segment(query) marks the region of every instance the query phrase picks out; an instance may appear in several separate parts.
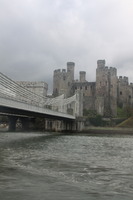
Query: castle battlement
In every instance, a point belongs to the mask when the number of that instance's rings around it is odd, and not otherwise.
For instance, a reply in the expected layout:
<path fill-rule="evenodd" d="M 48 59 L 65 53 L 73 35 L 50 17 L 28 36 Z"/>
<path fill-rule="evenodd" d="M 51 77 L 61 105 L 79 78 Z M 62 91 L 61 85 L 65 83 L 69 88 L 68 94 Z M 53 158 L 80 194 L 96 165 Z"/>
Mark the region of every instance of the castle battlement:
<path fill-rule="evenodd" d="M 65 73 L 66 73 L 66 69 L 62 69 L 62 72 Z"/>
<path fill-rule="evenodd" d="M 110 75 L 115 75 L 116 77 L 117 73 L 117 69 L 113 67 L 110 67 L 109 69 Z"/>
<path fill-rule="evenodd" d="M 75 63 L 73 62 L 67 62 L 67 72 L 70 72 L 70 74 L 73 70 L 74 72 Z"/>
<path fill-rule="evenodd" d="M 55 70 L 54 69 L 54 74 L 58 74 L 62 71 L 59 69 Z"/>
<path fill-rule="evenodd" d="M 105 60 L 98 60 L 97 63 L 97 68 L 105 68 Z"/>
<path fill-rule="evenodd" d="M 100 60 L 96 63 L 98 63 L 98 66 L 96 70 L 97 71 L 97 75 L 100 74 L 98 75 L 102 74 L 105 75 L 109 75 L 110 73 L 110 76 L 116 76 L 117 74 L 117 69 L 115 67 L 111 67 L 105 66 L 105 60 Z"/>
<path fill-rule="evenodd" d="M 123 76 L 119 76 L 118 81 L 119 79 L 119 82 L 123 83 L 121 82 L 125 83 L 128 83 L 128 77 L 124 76 L 123 78 Z"/>
<path fill-rule="evenodd" d="M 124 76 L 119 76 L 118 81 L 121 86 L 128 86 L 129 84 L 128 79 L 129 78 L 125 76 L 123 77 Z"/>
<path fill-rule="evenodd" d="M 56 96 L 63 94 L 67 95 L 65 96 L 70 96 L 70 86 L 71 84 L 74 80 L 74 71 L 75 63 L 73 62 L 67 62 L 67 70 L 63 68 L 64 69 L 58 69 L 54 71 L 53 82 L 53 87 L 54 85 L 53 91 L 53 95 Z"/>

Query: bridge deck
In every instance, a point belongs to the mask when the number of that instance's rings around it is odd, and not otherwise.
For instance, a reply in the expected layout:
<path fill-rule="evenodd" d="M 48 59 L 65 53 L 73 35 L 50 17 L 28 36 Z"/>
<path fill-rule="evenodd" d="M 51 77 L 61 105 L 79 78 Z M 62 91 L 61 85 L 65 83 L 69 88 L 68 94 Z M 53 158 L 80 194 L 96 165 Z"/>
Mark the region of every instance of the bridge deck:
<path fill-rule="evenodd" d="M 4 111 L 4 112 L 9 113 L 9 114 L 13 112 L 22 115 L 20 114 L 24 115 L 22 114 L 31 115 L 29 116 L 36 114 L 42 116 L 40 115 L 44 116 L 43 115 L 53 118 L 57 118 L 57 119 L 59 118 L 73 120 L 75 119 L 75 116 L 64 113 L 59 112 L 44 108 L 37 106 L 32 105 L 25 103 L 17 101 L 11 99 L 7 99 L 2 97 L 0 97 L 0 113 Z"/>

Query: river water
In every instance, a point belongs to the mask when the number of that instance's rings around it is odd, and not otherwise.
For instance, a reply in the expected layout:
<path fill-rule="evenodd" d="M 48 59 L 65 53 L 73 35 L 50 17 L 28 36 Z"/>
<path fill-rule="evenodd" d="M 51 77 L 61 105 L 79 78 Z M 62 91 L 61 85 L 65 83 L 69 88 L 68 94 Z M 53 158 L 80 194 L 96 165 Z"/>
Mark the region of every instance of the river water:
<path fill-rule="evenodd" d="M 75 135 L 66 134 L 44 133 L 16 133 L 0 132 L 0 200 L 105 200 L 133 200 L 133 136 L 129 135 L 95 135 L 91 134 Z"/>

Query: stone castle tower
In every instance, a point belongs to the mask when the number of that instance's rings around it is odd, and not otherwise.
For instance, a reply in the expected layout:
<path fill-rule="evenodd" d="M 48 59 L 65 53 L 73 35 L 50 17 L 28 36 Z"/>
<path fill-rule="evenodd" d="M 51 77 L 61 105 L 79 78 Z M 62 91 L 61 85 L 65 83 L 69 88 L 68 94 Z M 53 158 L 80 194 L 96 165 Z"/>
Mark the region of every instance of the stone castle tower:
<path fill-rule="evenodd" d="M 129 85 L 128 81 L 128 77 L 123 76 L 125 77 L 119 76 L 118 81 L 118 103 L 120 107 L 122 107 L 126 105 L 128 101 L 129 100 L 130 100 L 128 93 L 129 93 L 128 88 L 129 88 L 128 85 Z"/>
<path fill-rule="evenodd" d="M 129 83 L 131 84 L 129 85 L 128 77 L 124 76 L 125 77 L 119 76 L 118 81 L 118 106 L 122 108 L 122 107 L 126 107 L 127 105 L 131 107 L 133 107 L 133 83 Z"/>
<path fill-rule="evenodd" d="M 117 72 L 116 68 L 111 67 L 109 68 L 105 66 L 105 60 L 99 60 L 97 61 L 96 78 L 96 109 L 98 113 L 107 117 L 112 116 L 116 116 L 117 108 Z"/>
<path fill-rule="evenodd" d="M 62 69 L 62 71 L 59 69 L 54 71 L 53 82 L 53 96 L 58 96 L 62 94 L 65 94 L 66 97 L 69 97 L 70 95 L 70 90 L 71 86 L 74 81 L 74 73 L 75 63 L 73 62 L 68 62 L 67 65 L 67 72 L 66 69 Z"/>

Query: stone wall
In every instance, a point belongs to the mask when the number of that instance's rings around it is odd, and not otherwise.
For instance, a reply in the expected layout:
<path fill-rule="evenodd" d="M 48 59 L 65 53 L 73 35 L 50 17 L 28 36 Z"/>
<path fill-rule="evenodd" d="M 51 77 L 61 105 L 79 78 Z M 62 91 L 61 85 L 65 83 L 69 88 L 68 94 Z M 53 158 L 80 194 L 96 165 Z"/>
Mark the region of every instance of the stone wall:
<path fill-rule="evenodd" d="M 48 84 L 44 82 L 40 81 L 42 82 L 37 82 L 23 81 L 17 81 L 18 84 L 26 88 L 32 92 L 37 94 L 38 95 L 43 96 L 47 96 L 48 86 Z"/>
<path fill-rule="evenodd" d="M 75 94 L 77 90 L 81 91 L 83 95 L 83 109 L 91 110 L 95 110 L 95 82 L 90 82 L 84 81 L 86 82 L 75 81 L 72 85 L 71 90 L 71 94 Z"/>

